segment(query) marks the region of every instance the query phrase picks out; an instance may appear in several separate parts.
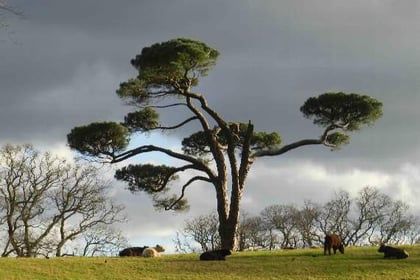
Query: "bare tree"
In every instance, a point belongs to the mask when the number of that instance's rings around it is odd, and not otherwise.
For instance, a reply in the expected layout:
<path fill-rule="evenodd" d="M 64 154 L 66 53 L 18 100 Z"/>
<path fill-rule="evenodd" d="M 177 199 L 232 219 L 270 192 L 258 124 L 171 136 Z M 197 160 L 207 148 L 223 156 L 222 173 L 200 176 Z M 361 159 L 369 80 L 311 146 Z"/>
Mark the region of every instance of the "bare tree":
<path fill-rule="evenodd" d="M 111 226 L 105 225 L 100 225 L 87 231 L 82 234 L 84 242 L 80 255 L 85 256 L 113 256 L 117 255 L 120 250 L 129 246 L 126 238 L 120 230 L 118 230 Z"/>
<path fill-rule="evenodd" d="M 182 231 L 176 231 L 176 235 L 174 239 L 173 240 L 175 247 L 175 251 L 179 253 L 195 253 L 199 251 L 196 246 L 194 246 L 195 241 L 193 240 L 192 239 L 190 235 L 186 233 L 181 230 Z"/>
<path fill-rule="evenodd" d="M 122 220 L 121 215 L 123 208 L 113 202 L 106 195 L 107 186 L 100 181 L 96 169 L 89 167 L 73 166 L 63 159 L 47 153 L 42 154 L 35 150 L 29 145 L 17 146 L 7 145 L 0 150 L 0 208 L 2 212 L 0 216 L 4 223 L 4 229 L 7 234 L 7 241 L 3 250 L 3 256 L 14 254 L 27 257 L 39 255 L 46 255 L 54 250 L 57 256 L 61 256 L 61 249 L 68 240 L 74 239 L 78 235 L 99 224 L 111 224 Z"/>
<path fill-rule="evenodd" d="M 1 169 L 0 174 L 0 195 L 1 201 L 0 206 L 4 213 L 3 219 L 5 220 L 8 234 L 8 242 L 18 256 L 33 256 L 37 248 L 43 240 L 57 223 L 58 219 L 48 214 L 50 206 L 44 198 L 54 187 L 59 182 L 65 163 L 47 153 L 41 156 L 28 145 L 24 146 L 15 146 L 7 145 L 0 152 Z"/>
<path fill-rule="evenodd" d="M 375 230 L 386 214 L 386 210 L 391 203 L 392 205 L 392 199 L 388 196 L 379 192 L 379 190 L 375 188 L 367 186 L 361 190 L 355 200 L 356 214 L 354 219 L 352 219 L 351 224 L 352 224 L 351 233 L 348 237 L 348 244 L 358 245 L 361 241 L 367 238 L 372 235 Z"/>
<path fill-rule="evenodd" d="M 263 220 L 261 216 L 248 216 L 248 214 L 242 214 L 240 222 L 238 226 L 237 234 L 238 246 L 238 251 L 243 251 L 247 249 L 267 249 L 271 250 L 275 247 L 278 241 L 275 234 L 273 234 L 272 227 L 268 228 Z"/>
<path fill-rule="evenodd" d="M 206 251 L 218 249 L 220 248 L 220 238 L 218 232 L 218 219 L 216 213 L 211 213 L 206 215 L 201 215 L 195 218 L 186 221 L 183 230 L 184 236 L 191 236 L 192 240 L 200 245 L 202 251 Z M 191 248 L 191 244 L 189 247 Z"/>
<path fill-rule="evenodd" d="M 267 223 L 272 225 L 277 231 L 281 233 L 280 245 L 282 248 L 291 247 L 296 247 L 299 239 L 297 236 L 297 220 L 298 210 L 295 206 L 291 205 L 273 205 L 264 209 L 261 213 L 263 220 Z"/>
<path fill-rule="evenodd" d="M 410 218 L 411 224 L 409 228 L 405 229 L 402 235 L 407 241 L 407 243 L 411 245 L 418 244 L 420 243 L 420 217 L 416 216 L 410 216 Z"/>
<path fill-rule="evenodd" d="M 339 234 L 347 246 L 347 238 L 350 233 L 350 220 L 351 200 L 350 195 L 348 192 L 341 190 L 335 194 L 334 198 L 326 203 L 322 208 L 320 215 L 316 216 L 316 220 L 318 224 L 319 229 L 324 235 L 328 233 L 334 233 Z"/>
<path fill-rule="evenodd" d="M 120 205 L 118 205 L 106 194 L 110 186 L 100 180 L 96 168 L 90 167 L 75 166 L 74 168 L 67 169 L 61 178 L 61 183 L 55 190 L 51 199 L 58 213 L 54 217 L 58 219 L 59 235 L 59 241 L 56 247 L 56 256 L 61 256 L 61 252 L 62 248 L 67 241 L 74 239 L 79 235 L 97 226 L 104 225 L 111 225 L 117 223 L 124 222 L 125 218 L 122 214 L 124 208 Z"/>
<path fill-rule="evenodd" d="M 410 230 L 414 222 L 414 218 L 408 214 L 409 206 L 405 203 L 401 201 L 396 201 L 389 204 L 384 211 L 383 216 L 379 222 L 377 231 L 379 236 L 375 239 L 369 239 L 370 244 L 375 244 L 377 240 L 382 243 L 398 243 L 404 240 L 404 238 Z"/>
<path fill-rule="evenodd" d="M 315 204 L 309 201 L 305 201 L 303 208 L 299 210 L 297 214 L 296 225 L 297 229 L 300 234 L 303 247 L 310 247 L 314 246 L 314 242 L 321 242 L 322 240 L 318 230 L 317 229 L 317 224 L 316 222 L 321 214 L 321 208 Z"/>
<path fill-rule="evenodd" d="M 342 237 L 345 245 L 377 244 L 383 242 L 394 244 L 411 244 L 420 243 L 420 218 L 410 214 L 408 205 L 401 201 L 395 201 L 374 187 L 364 187 L 356 197 L 350 197 L 349 193 L 343 190 L 337 192 L 333 198 L 323 205 L 314 203 L 306 200 L 303 207 L 299 208 L 292 205 L 274 205 L 267 207 L 257 216 L 251 216 L 242 213 L 237 232 L 237 249 L 241 251 L 254 248 L 271 250 L 277 247 L 283 248 L 292 247 L 309 247 L 323 244 L 326 233 L 336 233 Z M 203 222 L 199 218 L 192 222 Z M 199 228 L 198 223 L 195 228 Z"/>

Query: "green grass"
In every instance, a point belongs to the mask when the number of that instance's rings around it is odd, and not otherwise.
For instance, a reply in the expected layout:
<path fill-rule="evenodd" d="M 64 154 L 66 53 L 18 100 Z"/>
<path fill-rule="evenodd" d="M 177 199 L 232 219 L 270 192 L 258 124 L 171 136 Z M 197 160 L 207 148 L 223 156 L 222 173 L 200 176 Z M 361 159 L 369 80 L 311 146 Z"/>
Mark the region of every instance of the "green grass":
<path fill-rule="evenodd" d="M 397 260 L 383 259 L 383 254 L 377 252 L 377 247 L 347 248 L 344 255 L 339 254 L 335 256 L 323 256 L 322 249 L 304 249 L 268 252 L 236 252 L 224 262 L 203 262 L 198 260 L 198 254 L 176 255 L 164 255 L 160 258 L 149 259 L 133 257 L 129 258 L 109 257 L 88 258 L 74 257 L 43 259 L 7 258 L 0 259 L 0 279 L 70 279 L 74 280 L 95 279 L 198 279 L 300 279 L 397 279 L 420 279 L 420 246 L 405 247 L 410 254 L 409 259 Z"/>

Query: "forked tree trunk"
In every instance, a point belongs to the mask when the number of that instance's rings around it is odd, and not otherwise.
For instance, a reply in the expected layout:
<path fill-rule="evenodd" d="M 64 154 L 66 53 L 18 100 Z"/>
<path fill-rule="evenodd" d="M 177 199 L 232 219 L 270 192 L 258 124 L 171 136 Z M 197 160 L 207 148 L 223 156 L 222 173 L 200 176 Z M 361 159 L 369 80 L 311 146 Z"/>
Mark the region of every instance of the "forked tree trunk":
<path fill-rule="evenodd" d="M 225 163 L 222 155 L 216 153 L 214 156 L 215 160 L 219 162 L 219 176 L 224 173 L 224 178 L 222 179 L 220 184 L 213 182 L 216 189 L 217 197 L 217 209 L 219 217 L 219 233 L 221 240 L 221 245 L 222 249 L 234 250 L 236 246 L 236 236 L 239 220 L 240 204 L 246 178 L 252 162 L 250 159 L 250 143 L 253 133 L 253 125 L 249 122 L 244 140 L 242 144 L 242 151 L 238 167 L 238 162 L 235 156 L 235 144 L 233 139 L 238 136 L 231 131 L 229 146 L 228 151 L 228 155 L 231 171 L 231 181 L 230 204 L 229 203 L 227 188 L 228 181 L 227 178 Z"/>

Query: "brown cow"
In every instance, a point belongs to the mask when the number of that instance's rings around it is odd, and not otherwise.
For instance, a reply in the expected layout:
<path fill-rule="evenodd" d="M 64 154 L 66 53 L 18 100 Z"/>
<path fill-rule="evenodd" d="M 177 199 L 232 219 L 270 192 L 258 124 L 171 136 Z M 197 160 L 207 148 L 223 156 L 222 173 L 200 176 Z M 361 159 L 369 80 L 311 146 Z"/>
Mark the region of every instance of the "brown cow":
<path fill-rule="evenodd" d="M 333 250 L 335 255 L 337 250 L 338 249 L 343 255 L 344 253 L 344 246 L 342 242 L 340 237 L 336 234 L 328 234 L 325 236 L 324 245 L 324 254 L 325 256 L 328 250 L 329 255 L 331 255 L 331 247 Z"/>

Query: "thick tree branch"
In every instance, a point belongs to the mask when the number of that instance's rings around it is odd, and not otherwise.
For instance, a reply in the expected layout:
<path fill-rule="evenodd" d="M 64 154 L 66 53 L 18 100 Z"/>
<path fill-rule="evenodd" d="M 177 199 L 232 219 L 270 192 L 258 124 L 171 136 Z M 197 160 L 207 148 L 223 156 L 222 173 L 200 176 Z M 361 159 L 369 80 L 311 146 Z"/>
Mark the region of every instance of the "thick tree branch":
<path fill-rule="evenodd" d="M 256 152 L 252 155 L 253 157 L 274 156 L 283 154 L 291 150 L 307 145 L 315 145 L 324 144 L 322 140 L 320 139 L 304 139 L 306 140 L 302 140 L 280 147 L 281 148 L 275 147 L 269 149 L 261 150 Z"/>
<path fill-rule="evenodd" d="M 194 120 L 196 120 L 199 118 L 195 116 L 194 116 L 192 117 L 191 117 L 176 125 L 167 127 L 161 126 L 155 127 L 154 129 L 168 130 L 175 129 L 176 129 L 183 126 L 188 123 Z"/>
<path fill-rule="evenodd" d="M 144 145 L 146 146 L 141 146 L 131 150 L 125 152 L 118 155 L 113 155 L 111 163 L 115 163 L 123 161 L 136 155 L 152 152 L 160 152 L 166 154 L 171 157 L 181 160 L 189 162 L 193 165 L 195 170 L 204 171 L 209 177 L 213 179 L 216 177 L 210 168 L 207 167 L 204 163 L 197 159 L 193 157 L 183 154 L 176 152 L 172 150 L 152 145 Z"/>
<path fill-rule="evenodd" d="M 212 118 L 218 125 L 222 130 L 226 132 L 227 140 L 228 143 L 227 148 L 227 152 L 229 160 L 232 179 L 232 181 L 236 182 L 239 180 L 239 176 L 237 166 L 237 162 L 235 154 L 235 141 L 234 136 L 230 129 L 228 124 L 219 114 L 209 107 L 206 99 L 201 95 L 196 93 L 186 92 L 184 94 L 187 98 L 191 98 L 199 101 L 203 110 L 212 117 Z M 225 166 L 224 159 L 219 143 L 216 138 L 216 135 L 213 135 L 211 143 L 211 149 L 214 156 L 216 160 L 216 164 L 218 165 L 219 174 L 225 176 L 224 170 Z M 223 160 L 223 164 L 219 165 L 217 158 L 222 163 Z M 207 126 L 207 130 L 210 131 L 210 130 Z"/>
<path fill-rule="evenodd" d="M 201 106 L 205 112 L 209 114 L 212 118 L 217 123 L 220 128 L 227 130 L 229 129 L 227 124 L 225 120 L 217 113 L 209 107 L 206 99 L 201 95 L 197 93 L 196 93 L 187 92 L 182 95 L 186 95 L 185 96 L 199 101 Z"/>
<path fill-rule="evenodd" d="M 250 164 L 250 144 L 252 136 L 253 136 L 254 130 L 253 124 L 252 124 L 250 120 L 249 122 L 242 149 L 241 162 L 239 170 L 239 176 L 240 180 L 239 182 L 241 186 L 244 186 L 244 181 L 245 183 L 246 176 L 249 170 Z"/>
<path fill-rule="evenodd" d="M 346 125 L 331 124 L 327 127 L 322 135 L 319 139 L 306 139 L 294 142 L 284 146 L 280 147 L 273 147 L 257 151 L 250 156 L 252 157 L 275 156 L 283 154 L 289 151 L 303 146 L 310 145 L 323 145 L 327 147 L 333 148 L 337 148 L 337 145 L 332 144 L 328 142 L 328 136 L 330 132 L 338 128 L 341 129 L 345 129 Z"/>
<path fill-rule="evenodd" d="M 206 136 L 209 144 L 210 150 L 214 157 L 217 169 L 218 179 L 223 181 L 226 176 L 225 159 L 222 151 L 219 147 L 219 143 L 216 138 L 216 136 L 211 130 L 208 122 L 206 118 L 203 113 L 194 106 L 192 99 L 197 98 L 201 100 L 202 108 L 203 106 L 203 102 L 206 103 L 205 99 L 201 96 L 196 94 L 192 94 L 188 92 L 184 92 L 183 94 L 186 98 L 188 108 L 196 115 L 201 124 L 204 131 L 207 135 Z"/>
<path fill-rule="evenodd" d="M 201 181 L 205 181 L 210 183 L 213 182 L 209 179 L 205 177 L 200 176 L 196 176 L 192 178 L 187 182 L 183 185 L 181 193 L 179 197 L 172 203 L 168 206 L 165 206 L 165 210 L 172 210 L 175 205 L 184 198 L 185 194 L 185 191 L 188 186 L 194 182 L 199 180 Z"/>

